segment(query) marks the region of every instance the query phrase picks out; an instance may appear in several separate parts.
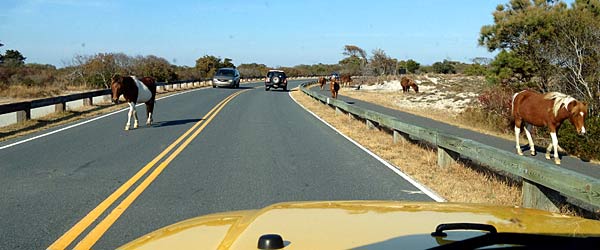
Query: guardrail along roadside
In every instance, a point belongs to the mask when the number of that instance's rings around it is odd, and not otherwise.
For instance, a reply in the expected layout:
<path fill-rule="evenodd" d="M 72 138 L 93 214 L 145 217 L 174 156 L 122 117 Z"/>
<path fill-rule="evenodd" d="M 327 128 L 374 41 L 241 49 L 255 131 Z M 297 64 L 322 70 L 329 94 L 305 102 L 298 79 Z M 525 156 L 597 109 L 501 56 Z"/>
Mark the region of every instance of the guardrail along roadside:
<path fill-rule="evenodd" d="M 398 142 L 402 137 L 412 140 L 424 141 L 437 148 L 437 166 L 443 168 L 460 159 L 468 159 L 499 174 L 507 174 L 517 176 L 522 182 L 522 188 L 523 206 L 526 207 L 558 212 L 561 204 L 570 203 L 574 205 L 596 213 L 600 212 L 600 180 L 596 178 L 579 173 L 531 158 L 524 157 L 475 141 L 432 129 L 418 126 L 404 122 L 395 117 L 359 107 L 340 100 L 330 98 L 308 89 L 309 85 L 315 84 L 315 82 L 310 82 L 301 85 L 301 91 L 311 97 L 333 108 L 340 114 L 347 114 L 353 118 L 364 120 L 367 128 L 385 127 L 391 132 L 394 143 Z"/>

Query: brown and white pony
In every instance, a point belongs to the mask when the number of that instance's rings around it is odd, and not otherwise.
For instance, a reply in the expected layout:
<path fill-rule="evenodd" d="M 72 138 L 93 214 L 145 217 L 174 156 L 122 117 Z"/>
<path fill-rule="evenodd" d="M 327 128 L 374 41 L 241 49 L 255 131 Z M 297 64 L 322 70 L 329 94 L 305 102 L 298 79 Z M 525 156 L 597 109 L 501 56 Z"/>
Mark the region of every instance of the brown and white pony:
<path fill-rule="evenodd" d="M 324 88 L 325 83 L 326 85 L 326 78 L 324 77 L 319 77 L 319 78 L 317 82 L 320 86 L 321 90 L 325 89 Z"/>
<path fill-rule="evenodd" d="M 337 79 L 333 78 L 330 81 L 330 90 L 332 94 L 332 98 L 337 99 L 339 88 L 340 90 L 340 86 Z"/>
<path fill-rule="evenodd" d="M 401 84 L 403 91 L 403 93 L 405 93 L 409 92 L 409 87 L 412 87 L 415 92 L 418 93 L 418 87 L 414 81 L 414 80 L 405 76 L 401 78 Z"/>
<path fill-rule="evenodd" d="M 584 122 L 588 112 L 588 104 L 577 100 L 572 97 L 562 93 L 554 92 L 543 94 L 527 90 L 524 90 L 513 95 L 512 106 L 512 112 L 515 122 L 515 129 L 516 147 L 518 155 L 523 155 L 519 142 L 520 130 L 524 127 L 529 144 L 531 155 L 535 155 L 535 147 L 530 132 L 525 124 L 541 127 L 548 126 L 552 142 L 546 149 L 546 158 L 550 160 L 550 151 L 554 147 L 554 159 L 556 164 L 560 164 L 560 159 L 558 153 L 558 144 L 557 133 L 564 120 L 568 119 L 575 127 L 578 134 L 583 135 L 586 131 L 584 126 Z"/>
<path fill-rule="evenodd" d="M 146 123 L 148 126 L 152 124 L 152 115 L 155 103 L 156 89 L 155 79 L 149 77 L 145 77 L 141 79 L 138 79 L 134 76 L 126 76 L 122 77 L 116 74 L 112 79 L 111 86 L 113 103 L 118 104 L 120 95 L 123 95 L 125 100 L 129 105 L 128 119 L 124 130 L 129 130 L 131 122 L 131 117 L 134 117 L 134 122 L 133 129 L 138 128 L 138 119 L 136 109 L 135 110 L 136 103 L 145 103 L 146 105 L 147 122 Z"/>
<path fill-rule="evenodd" d="M 352 81 L 351 75 L 343 75 L 340 77 L 341 85 L 345 87 L 349 86 Z"/>

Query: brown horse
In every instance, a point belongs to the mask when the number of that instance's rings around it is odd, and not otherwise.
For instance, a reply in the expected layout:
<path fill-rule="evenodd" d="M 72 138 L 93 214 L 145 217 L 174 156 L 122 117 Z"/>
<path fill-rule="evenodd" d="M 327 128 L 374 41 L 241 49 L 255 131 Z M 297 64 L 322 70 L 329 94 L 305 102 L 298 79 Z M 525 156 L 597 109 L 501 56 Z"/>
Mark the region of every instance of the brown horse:
<path fill-rule="evenodd" d="M 325 89 L 324 88 L 325 83 L 326 85 L 326 78 L 324 77 L 319 77 L 319 78 L 317 82 L 320 86 L 321 90 Z"/>
<path fill-rule="evenodd" d="M 403 91 L 403 93 L 405 93 L 409 92 L 409 87 L 412 87 L 415 92 L 418 93 L 418 87 L 414 81 L 414 80 L 405 76 L 401 78 L 401 84 Z"/>
<path fill-rule="evenodd" d="M 524 127 L 530 148 L 531 155 L 535 155 L 535 147 L 530 132 L 525 124 L 541 127 L 547 126 L 549 128 L 552 142 L 546 149 L 546 158 L 550 160 L 550 151 L 554 147 L 554 159 L 556 164 L 560 164 L 558 152 L 558 144 L 557 133 L 564 120 L 568 119 L 573 124 L 580 135 L 585 134 L 584 120 L 588 112 L 588 104 L 577 100 L 570 96 L 556 92 L 551 92 L 546 94 L 542 94 L 527 90 L 524 90 L 513 95 L 512 106 L 512 113 L 515 120 L 515 129 L 516 147 L 518 155 L 523 155 L 519 142 L 520 130 Z"/>
<path fill-rule="evenodd" d="M 349 86 L 352 81 L 351 75 L 343 75 L 340 77 L 341 85 L 345 87 Z"/>
<path fill-rule="evenodd" d="M 332 98 L 337 99 L 339 88 L 340 90 L 340 86 L 337 79 L 333 78 L 330 81 L 330 90 L 332 94 Z"/>
<path fill-rule="evenodd" d="M 156 87 L 155 80 L 149 76 L 138 80 L 135 76 L 128 76 L 122 77 L 116 74 L 112 79 L 111 87 L 112 91 L 112 102 L 118 104 L 120 95 L 123 95 L 125 100 L 129 105 L 128 119 L 124 130 L 129 130 L 130 127 L 131 117 L 134 117 L 134 124 L 133 129 L 138 128 L 138 119 L 136 109 L 135 110 L 136 103 L 145 103 L 146 105 L 147 122 L 146 123 L 148 126 L 152 124 L 152 115 L 155 101 L 156 91 Z"/>

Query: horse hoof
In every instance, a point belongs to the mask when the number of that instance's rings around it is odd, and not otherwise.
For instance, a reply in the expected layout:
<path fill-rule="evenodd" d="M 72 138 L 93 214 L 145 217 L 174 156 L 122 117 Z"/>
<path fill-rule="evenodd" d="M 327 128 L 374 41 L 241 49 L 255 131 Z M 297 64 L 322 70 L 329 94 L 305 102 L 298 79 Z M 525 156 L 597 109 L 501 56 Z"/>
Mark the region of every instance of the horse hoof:
<path fill-rule="evenodd" d="M 546 154 L 545 157 L 546 159 L 550 160 L 551 159 L 550 154 Z"/>
<path fill-rule="evenodd" d="M 521 151 L 517 151 L 517 153 L 518 155 L 523 156 L 523 153 Z"/>
<path fill-rule="evenodd" d="M 557 165 L 561 165 L 561 161 L 559 160 L 555 160 L 555 164 Z"/>
<path fill-rule="evenodd" d="M 531 156 L 535 156 L 536 154 L 536 152 L 535 151 L 531 151 L 530 155 L 531 153 Z"/>
<path fill-rule="evenodd" d="M 125 129 L 126 131 L 129 130 L 129 127 L 125 127 L 124 131 Z"/>

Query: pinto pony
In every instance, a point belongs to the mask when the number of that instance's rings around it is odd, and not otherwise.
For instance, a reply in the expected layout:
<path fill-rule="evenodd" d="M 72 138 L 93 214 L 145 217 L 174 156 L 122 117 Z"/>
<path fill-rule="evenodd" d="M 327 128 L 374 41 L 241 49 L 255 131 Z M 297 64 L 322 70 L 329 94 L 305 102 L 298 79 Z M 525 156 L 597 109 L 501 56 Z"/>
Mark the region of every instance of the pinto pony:
<path fill-rule="evenodd" d="M 561 163 L 558 153 L 558 144 L 557 133 L 564 120 L 568 119 L 575 126 L 577 133 L 581 135 L 585 134 L 584 120 L 588 112 L 588 103 L 581 102 L 568 95 L 556 92 L 551 92 L 546 94 L 542 94 L 527 90 L 524 90 L 513 95 L 512 106 L 512 112 L 515 122 L 515 128 L 516 147 L 518 155 L 523 155 L 519 142 L 520 129 L 524 128 L 529 143 L 531 155 L 535 155 L 535 147 L 530 132 L 525 124 L 541 127 L 548 126 L 552 142 L 547 148 L 545 157 L 550 160 L 550 151 L 554 147 L 554 160 L 557 165 Z"/>
<path fill-rule="evenodd" d="M 406 77 L 402 77 L 401 80 L 401 84 L 403 92 L 404 93 L 405 93 L 409 92 L 409 88 L 412 87 L 415 92 L 418 93 L 418 87 L 414 81 L 413 79 Z"/>
<path fill-rule="evenodd" d="M 341 85 L 345 87 L 349 86 L 352 81 L 351 75 L 343 75 L 340 77 Z"/>
<path fill-rule="evenodd" d="M 326 85 L 326 78 L 324 77 L 319 77 L 319 78 L 317 82 L 320 86 L 321 90 L 325 89 L 324 88 L 325 83 Z"/>
<path fill-rule="evenodd" d="M 339 84 L 335 78 L 332 78 L 330 82 L 330 90 L 332 94 L 332 98 L 337 99 L 339 88 L 340 90 L 340 86 Z"/>
<path fill-rule="evenodd" d="M 146 123 L 149 127 L 152 123 L 152 115 L 155 102 L 156 88 L 155 80 L 150 77 L 145 77 L 141 79 L 138 79 L 134 76 L 125 76 L 123 77 L 116 75 L 112 78 L 111 86 L 113 103 L 118 104 L 120 95 L 123 95 L 125 100 L 129 105 L 128 119 L 124 130 L 129 130 L 131 122 L 131 117 L 134 117 L 134 124 L 133 129 L 138 128 L 138 119 L 136 109 L 136 103 L 146 103 L 147 122 Z"/>

